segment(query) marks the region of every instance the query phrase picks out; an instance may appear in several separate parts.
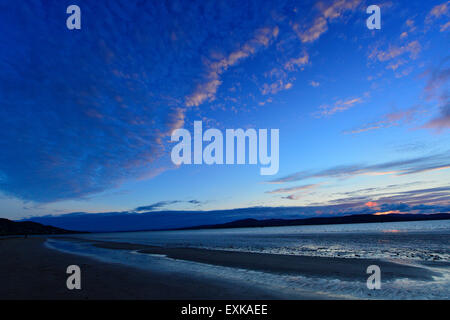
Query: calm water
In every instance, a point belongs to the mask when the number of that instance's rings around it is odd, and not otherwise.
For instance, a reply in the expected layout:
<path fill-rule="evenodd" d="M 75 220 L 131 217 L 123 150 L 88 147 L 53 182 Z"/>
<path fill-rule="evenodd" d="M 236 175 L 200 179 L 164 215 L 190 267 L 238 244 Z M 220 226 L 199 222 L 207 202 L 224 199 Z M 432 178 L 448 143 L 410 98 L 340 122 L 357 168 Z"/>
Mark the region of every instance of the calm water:
<path fill-rule="evenodd" d="M 372 291 L 369 296 L 364 283 L 326 279 L 286 276 L 220 267 L 170 259 L 166 257 L 95 248 L 85 243 L 68 243 L 52 240 L 48 245 L 57 249 L 85 255 L 89 255 L 101 260 L 128 264 L 161 272 L 188 272 L 199 277 L 219 277 L 234 281 L 245 281 L 253 285 L 276 290 L 283 290 L 295 297 L 295 293 L 310 292 L 322 294 L 327 297 L 382 298 L 394 299 L 427 298 L 450 299 L 450 294 L 450 220 L 437 221 L 385 223 L 336 225 L 254 228 L 206 230 L 140 232 L 79 235 L 79 237 L 99 240 L 136 243 L 168 247 L 190 247 L 299 255 L 363 258 L 381 258 L 405 264 L 425 266 L 443 275 L 430 282 L 423 281 L 397 280 L 383 285 L 382 290 Z M 428 263 L 437 261 L 440 265 L 436 266 Z"/>
<path fill-rule="evenodd" d="M 387 258 L 405 258 L 423 260 L 441 260 L 450 261 L 450 219 L 440 221 L 412 222 L 335 225 L 252 228 L 229 229 L 147 232 L 116 233 L 83 235 L 82 237 L 101 240 L 127 242 L 159 246 L 182 247 L 192 247 L 259 252 L 317 256 Z"/>

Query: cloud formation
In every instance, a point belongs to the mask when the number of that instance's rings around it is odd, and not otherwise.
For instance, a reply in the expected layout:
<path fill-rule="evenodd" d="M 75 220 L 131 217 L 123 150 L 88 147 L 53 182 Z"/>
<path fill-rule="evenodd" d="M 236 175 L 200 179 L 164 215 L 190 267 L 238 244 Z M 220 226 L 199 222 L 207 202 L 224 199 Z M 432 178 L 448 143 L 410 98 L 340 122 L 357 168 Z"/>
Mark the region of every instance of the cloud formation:
<path fill-rule="evenodd" d="M 357 164 L 337 166 L 323 170 L 312 172 L 304 171 L 298 172 L 276 179 L 268 181 L 270 183 L 283 183 L 304 180 L 314 178 L 343 178 L 361 175 L 382 175 L 386 174 L 407 175 L 433 170 L 446 169 L 450 167 L 450 152 L 448 151 L 443 153 L 427 156 L 388 162 L 372 165 Z"/>
<path fill-rule="evenodd" d="M 297 23 L 293 24 L 293 28 L 302 42 L 307 43 L 316 41 L 324 33 L 328 30 L 329 23 L 336 19 L 343 17 L 345 13 L 354 11 L 359 5 L 361 1 L 359 0 L 339 0 L 335 1 L 321 1 L 316 4 L 316 8 L 317 14 L 314 18 L 312 24 L 301 25 Z"/>
<path fill-rule="evenodd" d="M 200 201 L 196 200 L 172 200 L 170 201 L 160 201 L 149 205 L 143 206 L 138 207 L 132 210 L 134 212 L 149 212 L 161 210 L 166 208 L 171 205 L 183 203 L 193 205 L 200 205 L 201 203 Z"/>
<path fill-rule="evenodd" d="M 429 213 L 450 212 L 450 204 L 435 204 L 417 205 L 400 202 L 392 203 L 379 203 L 378 206 L 369 207 L 361 203 L 350 202 L 337 204 L 284 207 L 259 207 L 239 208 L 227 210 L 195 211 L 163 211 L 143 213 L 127 212 L 85 213 L 76 213 L 52 216 L 33 217 L 29 220 L 66 229 L 95 232 L 100 231 L 113 231 L 144 230 L 176 228 L 223 223 L 249 218 L 258 219 L 294 219 L 314 217 L 329 217 L 356 214 L 376 214 L 381 212 L 394 211 L 400 213 Z"/>
<path fill-rule="evenodd" d="M 235 65 L 240 61 L 256 53 L 261 47 L 267 47 L 272 40 L 278 35 L 278 27 L 271 28 L 267 27 L 259 29 L 255 32 L 255 36 L 242 45 L 238 50 L 232 52 L 225 57 L 215 60 L 206 62 L 205 81 L 199 84 L 193 93 L 186 97 L 186 105 L 189 107 L 198 106 L 206 101 L 214 101 L 217 90 L 221 83 L 220 76 L 224 72 L 229 68 Z"/>
<path fill-rule="evenodd" d="M 285 188 L 281 188 L 266 192 L 267 193 L 272 194 L 285 193 L 301 191 L 309 190 L 315 188 L 321 184 L 309 184 L 300 186 Z"/>
<path fill-rule="evenodd" d="M 357 134 L 369 131 L 397 126 L 413 122 L 422 111 L 420 108 L 415 107 L 407 109 L 401 111 L 397 111 L 393 112 L 383 115 L 382 119 L 374 122 L 368 123 L 360 127 L 350 130 L 344 132 L 344 134 Z"/>
<path fill-rule="evenodd" d="M 375 210 L 386 211 L 393 210 L 414 211 L 410 213 L 421 213 L 423 209 L 432 208 L 439 210 L 446 210 L 450 205 L 450 186 L 442 186 L 444 187 L 425 188 L 399 191 L 389 187 L 383 188 L 376 188 L 376 190 L 363 192 L 361 191 L 356 191 L 346 196 L 334 199 L 326 203 L 330 205 L 337 205 L 350 204 L 359 205 L 363 204 L 367 207 Z"/>
<path fill-rule="evenodd" d="M 450 57 L 446 57 L 437 67 L 428 71 L 429 77 L 427 84 L 424 90 L 428 99 L 436 101 L 439 108 L 439 114 L 424 125 L 423 128 L 431 129 L 439 133 L 450 128 L 450 93 L 448 84 L 450 79 Z"/>
<path fill-rule="evenodd" d="M 107 5 L 93 1 L 81 0 L 77 3 L 82 9 L 82 30 L 70 31 L 65 28 L 65 4 L 38 0 L 25 2 L 19 6 L 14 3 L 3 4 L 0 13 L 0 69 L 0 128 L 0 190 L 7 195 L 27 201 L 46 202 L 80 198 L 115 187 L 126 181 L 155 176 L 172 164 L 160 159 L 167 154 L 167 138 L 173 130 L 183 126 L 189 110 L 214 99 L 227 71 L 259 53 L 279 37 L 280 31 L 273 14 L 282 11 L 287 4 L 283 1 L 278 3 L 249 1 L 247 7 L 237 0 L 210 3 L 198 2 L 149 2 L 119 0 Z M 280 65 L 291 59 L 292 69 L 307 62 L 297 54 L 285 56 Z M 292 87 L 292 83 L 283 83 L 283 90 Z"/>
<path fill-rule="evenodd" d="M 440 18 L 445 17 L 450 15 L 450 1 L 448 1 L 441 4 L 437 5 L 434 6 L 427 15 L 425 19 L 425 23 L 429 24 Z"/>
<path fill-rule="evenodd" d="M 334 103 L 335 104 L 329 105 L 326 104 L 319 106 L 319 110 L 314 114 L 318 117 L 325 117 L 330 116 L 336 113 L 345 111 L 351 108 L 357 104 L 362 103 L 363 99 L 359 97 L 354 97 L 356 98 L 350 98 L 343 100 L 339 100 Z"/>

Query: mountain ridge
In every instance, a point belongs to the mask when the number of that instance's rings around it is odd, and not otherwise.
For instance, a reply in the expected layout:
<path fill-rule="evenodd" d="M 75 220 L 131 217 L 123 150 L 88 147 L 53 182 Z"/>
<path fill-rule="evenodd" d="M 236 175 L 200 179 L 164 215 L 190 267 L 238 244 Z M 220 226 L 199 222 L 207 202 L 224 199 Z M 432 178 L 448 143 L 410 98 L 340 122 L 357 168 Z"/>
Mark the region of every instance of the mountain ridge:
<path fill-rule="evenodd" d="M 178 228 L 175 230 L 218 229 L 243 228 L 290 226 L 313 225 L 338 224 L 372 223 L 395 222 L 420 221 L 445 220 L 450 219 L 450 213 L 438 213 L 434 214 L 387 214 L 383 215 L 363 214 L 359 214 L 337 217 L 320 217 L 296 219 L 264 219 L 260 220 L 251 218 L 236 220 L 231 222 L 219 224 L 195 226 L 193 227 Z"/>
<path fill-rule="evenodd" d="M 63 234 L 80 233 L 80 232 L 59 228 L 52 226 L 44 225 L 36 222 L 30 221 L 22 221 L 18 222 L 3 218 L 0 218 L 0 236 L 21 235 L 32 235 L 59 234 Z"/>

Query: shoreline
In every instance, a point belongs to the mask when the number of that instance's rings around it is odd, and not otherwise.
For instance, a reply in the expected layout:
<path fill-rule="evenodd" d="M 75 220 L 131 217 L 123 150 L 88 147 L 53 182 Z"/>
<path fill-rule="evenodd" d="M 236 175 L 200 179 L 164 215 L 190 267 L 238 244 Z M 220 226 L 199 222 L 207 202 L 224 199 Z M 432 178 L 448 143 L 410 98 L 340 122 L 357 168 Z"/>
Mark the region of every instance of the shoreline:
<path fill-rule="evenodd" d="M 293 299 L 285 294 L 265 290 L 244 284 L 238 284 L 221 279 L 213 281 L 207 281 L 186 275 L 174 274 L 169 277 L 163 277 L 159 274 L 121 264 L 101 262 L 95 259 L 48 248 L 44 244 L 48 237 L 31 237 L 27 238 L 6 238 L 0 240 L 0 250 L 6 259 L 0 259 L 0 300 L 154 300 L 249 300 L 253 299 L 262 300 Z M 67 277 L 66 270 L 68 266 L 74 264 L 80 266 L 82 274 L 82 290 L 68 290 L 66 286 Z M 312 294 L 296 297 L 296 299 L 319 299 Z"/>
<path fill-rule="evenodd" d="M 69 237 L 56 237 L 39 236 L 26 238 L 0 238 L 0 251 L 8 258 L 0 260 L 0 282 L 0 299 L 71 299 L 84 300 L 89 299 L 176 300 L 268 300 L 287 299 L 300 300 L 356 298 L 350 296 L 338 298 L 330 290 L 330 295 L 314 290 L 295 289 L 297 291 L 275 290 L 272 286 L 248 280 L 241 281 L 221 276 L 194 275 L 186 271 L 176 271 L 169 267 L 164 270 L 149 269 L 131 265 L 122 260 L 115 262 L 106 262 L 100 258 L 84 256 L 80 253 L 63 251 L 45 245 L 46 240 L 86 242 L 95 247 L 112 250 L 135 251 L 143 254 L 162 255 L 169 259 L 198 263 L 213 266 L 260 272 L 268 274 L 286 276 L 302 276 L 312 280 L 317 279 L 328 281 L 337 280 L 350 281 L 364 286 L 368 276 L 366 270 L 369 265 L 376 264 L 382 269 L 382 281 L 389 282 L 400 279 L 417 280 L 433 283 L 433 276 L 441 275 L 425 267 L 406 265 L 378 259 L 316 257 L 190 248 L 170 248 L 119 242 L 111 242 Z M 80 266 L 82 273 L 82 290 L 67 290 L 66 285 L 66 267 L 73 264 Z M 369 291 L 367 298 L 371 298 Z"/>
<path fill-rule="evenodd" d="M 367 277 L 366 268 L 371 265 L 378 265 L 383 271 L 383 280 L 390 281 L 404 278 L 428 281 L 433 280 L 433 276 L 441 275 L 423 267 L 405 265 L 378 259 L 352 258 L 323 257 L 315 256 L 302 256 L 234 251 L 191 248 L 166 248 L 154 246 L 128 243 L 87 240 L 83 240 L 92 242 L 94 246 L 106 249 L 134 251 L 142 253 L 163 255 L 169 258 L 226 267 L 236 268 L 288 275 L 296 275 L 354 281 L 366 281 Z"/>

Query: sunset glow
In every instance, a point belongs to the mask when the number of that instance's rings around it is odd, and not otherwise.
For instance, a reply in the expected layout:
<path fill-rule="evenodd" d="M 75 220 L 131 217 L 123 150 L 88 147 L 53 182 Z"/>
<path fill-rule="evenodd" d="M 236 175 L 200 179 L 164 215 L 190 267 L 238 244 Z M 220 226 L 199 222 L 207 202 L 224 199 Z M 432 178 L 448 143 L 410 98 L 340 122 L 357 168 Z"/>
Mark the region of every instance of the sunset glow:
<path fill-rule="evenodd" d="M 391 211 L 377 212 L 372 215 L 381 215 L 396 214 L 401 214 L 403 213 L 398 210 L 389 210 Z"/>

